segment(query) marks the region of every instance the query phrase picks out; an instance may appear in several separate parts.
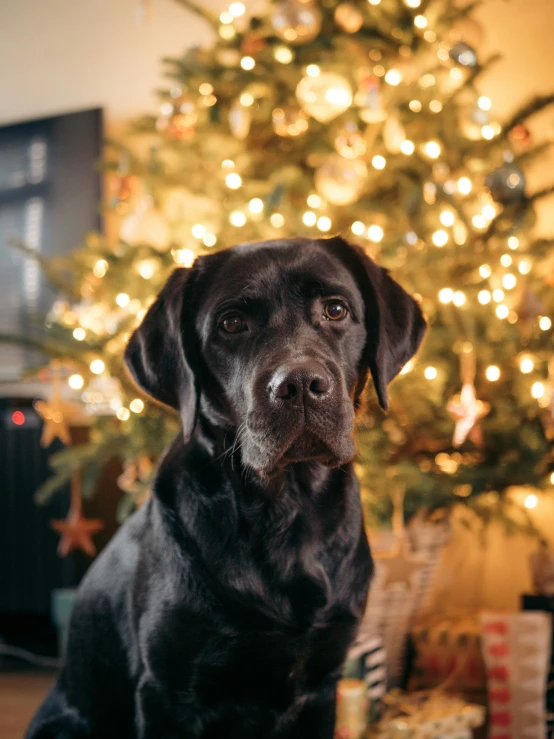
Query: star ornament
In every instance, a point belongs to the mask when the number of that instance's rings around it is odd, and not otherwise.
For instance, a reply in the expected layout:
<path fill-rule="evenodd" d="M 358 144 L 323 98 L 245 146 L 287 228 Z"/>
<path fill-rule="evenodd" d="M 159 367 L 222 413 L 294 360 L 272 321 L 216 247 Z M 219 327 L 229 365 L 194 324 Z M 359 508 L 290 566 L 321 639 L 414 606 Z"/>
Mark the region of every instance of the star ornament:
<path fill-rule="evenodd" d="M 100 531 L 104 528 L 104 522 L 98 519 L 86 519 L 83 517 L 80 505 L 72 505 L 65 520 L 53 520 L 49 523 L 53 529 L 62 535 L 57 550 L 59 557 L 64 557 L 74 550 L 80 549 L 86 554 L 91 557 L 95 556 L 97 550 L 92 540 L 92 536 Z"/>
<path fill-rule="evenodd" d="M 427 563 L 427 558 L 424 554 L 412 552 L 410 545 L 407 539 L 403 538 L 396 547 L 390 552 L 375 553 L 374 558 L 381 562 L 382 566 L 385 570 L 385 578 L 382 585 L 385 589 L 389 586 L 398 583 L 404 584 L 408 589 L 412 588 L 414 575 L 422 569 Z"/>
<path fill-rule="evenodd" d="M 44 423 L 40 443 L 42 447 L 48 447 L 57 437 L 66 446 L 71 445 L 71 438 L 67 419 L 69 416 L 70 407 L 59 398 L 54 397 L 50 402 L 39 400 L 34 401 L 34 408 Z"/>
<path fill-rule="evenodd" d="M 483 440 L 482 431 L 478 422 L 489 413 L 490 408 L 489 404 L 477 399 L 474 384 L 466 383 L 462 386 L 460 394 L 454 396 L 448 401 L 447 410 L 455 421 L 455 428 L 452 442 L 454 447 L 460 447 L 468 437 L 478 446 L 482 445 Z"/>

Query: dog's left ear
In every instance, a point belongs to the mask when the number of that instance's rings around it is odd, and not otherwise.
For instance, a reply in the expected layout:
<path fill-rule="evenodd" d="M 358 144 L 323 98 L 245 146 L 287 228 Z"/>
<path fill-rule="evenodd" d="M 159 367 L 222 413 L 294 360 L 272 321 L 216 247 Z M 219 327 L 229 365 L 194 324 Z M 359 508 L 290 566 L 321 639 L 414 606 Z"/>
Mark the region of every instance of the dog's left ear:
<path fill-rule="evenodd" d="M 179 411 L 182 419 L 184 435 L 186 440 L 190 438 L 195 425 L 197 413 L 198 394 L 189 355 L 191 347 L 187 345 L 187 334 L 193 319 L 187 306 L 192 280 L 192 269 L 179 268 L 174 271 L 148 311 L 141 324 L 132 335 L 125 350 L 124 361 L 133 378 L 139 387 L 154 399 Z M 188 326 L 184 325 L 188 318 Z"/>
<path fill-rule="evenodd" d="M 386 410 L 388 406 L 388 395 L 387 386 L 398 374 L 411 357 L 417 352 L 427 328 L 419 304 L 397 283 L 389 275 L 387 270 L 376 265 L 359 246 L 350 244 L 341 237 L 326 240 L 326 244 L 350 270 L 357 282 L 365 302 L 365 322 L 367 337 L 361 360 L 362 368 L 356 394 L 358 401 L 367 379 L 367 371 L 370 370 L 381 407 Z"/>

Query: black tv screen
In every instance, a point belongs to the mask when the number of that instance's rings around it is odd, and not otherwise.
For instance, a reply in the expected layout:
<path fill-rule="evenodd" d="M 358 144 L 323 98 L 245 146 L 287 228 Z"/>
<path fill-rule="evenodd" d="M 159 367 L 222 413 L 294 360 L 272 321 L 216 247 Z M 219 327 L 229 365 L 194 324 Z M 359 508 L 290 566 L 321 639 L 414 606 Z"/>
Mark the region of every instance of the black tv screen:
<path fill-rule="evenodd" d="M 0 334 L 29 334 L 37 317 L 46 313 L 55 297 L 35 261 L 9 245 L 11 241 L 18 240 L 44 256 L 63 255 L 81 243 L 86 232 L 100 228 L 101 177 L 95 167 L 101 157 L 102 137 L 102 113 L 99 108 L 0 127 Z M 12 394 L 21 394 L 17 384 L 33 360 L 31 351 L 18 345 L 0 343 L 0 395 L 10 394 L 6 383 L 14 383 Z"/>

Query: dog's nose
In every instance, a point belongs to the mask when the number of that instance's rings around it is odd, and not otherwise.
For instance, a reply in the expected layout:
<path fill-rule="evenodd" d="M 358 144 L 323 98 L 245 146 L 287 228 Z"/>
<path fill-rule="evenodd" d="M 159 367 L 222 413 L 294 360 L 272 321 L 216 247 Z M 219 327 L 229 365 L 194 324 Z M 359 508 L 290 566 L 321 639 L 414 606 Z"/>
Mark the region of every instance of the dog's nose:
<path fill-rule="evenodd" d="M 275 399 L 284 402 L 293 407 L 309 406 L 316 402 L 324 399 L 330 392 L 332 388 L 331 378 L 322 366 L 315 362 L 306 362 L 280 368 L 275 375 L 270 388 L 271 393 Z"/>

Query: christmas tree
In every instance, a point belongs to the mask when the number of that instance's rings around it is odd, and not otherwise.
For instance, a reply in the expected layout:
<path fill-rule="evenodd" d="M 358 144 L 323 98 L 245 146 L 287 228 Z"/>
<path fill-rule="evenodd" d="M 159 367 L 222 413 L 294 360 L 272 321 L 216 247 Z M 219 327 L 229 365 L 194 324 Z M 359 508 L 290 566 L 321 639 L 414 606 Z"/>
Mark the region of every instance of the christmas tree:
<path fill-rule="evenodd" d="M 91 490 L 107 458 L 119 454 L 126 468 L 119 482 L 128 493 L 127 512 L 147 490 L 154 460 L 179 429 L 175 413 L 140 397 L 121 366 L 125 343 L 175 265 L 190 265 L 196 256 L 246 241 L 301 235 L 317 237 L 338 233 L 358 243 L 419 299 L 431 326 L 417 362 L 406 365 L 391 391 L 391 411 L 384 417 L 370 391 L 359 425 L 359 473 L 368 514 L 383 519 L 390 513 L 390 489 L 406 491 L 406 507 L 435 509 L 461 500 L 485 516 L 505 516 L 505 491 L 516 484 L 548 488 L 554 481 L 553 361 L 551 357 L 554 272 L 550 254 L 553 241 L 533 237 L 534 206 L 549 191 L 529 192 L 525 176 L 526 165 L 545 151 L 545 145 L 532 143 L 526 119 L 554 101 L 554 96 L 529 100 L 505 122 L 495 120 L 490 99 L 478 93 L 480 76 L 495 59 L 478 59 L 480 27 L 471 17 L 472 5 L 459 10 L 448 0 L 284 0 L 251 15 L 240 1 L 218 16 L 188 0 L 178 0 L 187 12 L 199 13 L 214 30 L 211 48 L 191 48 L 182 58 L 166 60 L 168 85 L 159 92 L 159 113 L 136 122 L 125 143 L 112 143 L 107 166 L 111 173 L 110 207 L 121 221 L 118 240 L 89 235 L 83 248 L 45 266 L 63 297 L 54 304 L 39 344 L 94 420 L 87 445 L 64 448 L 54 459 L 54 474 L 42 491 L 43 498 L 81 468 L 85 495 Z"/>

